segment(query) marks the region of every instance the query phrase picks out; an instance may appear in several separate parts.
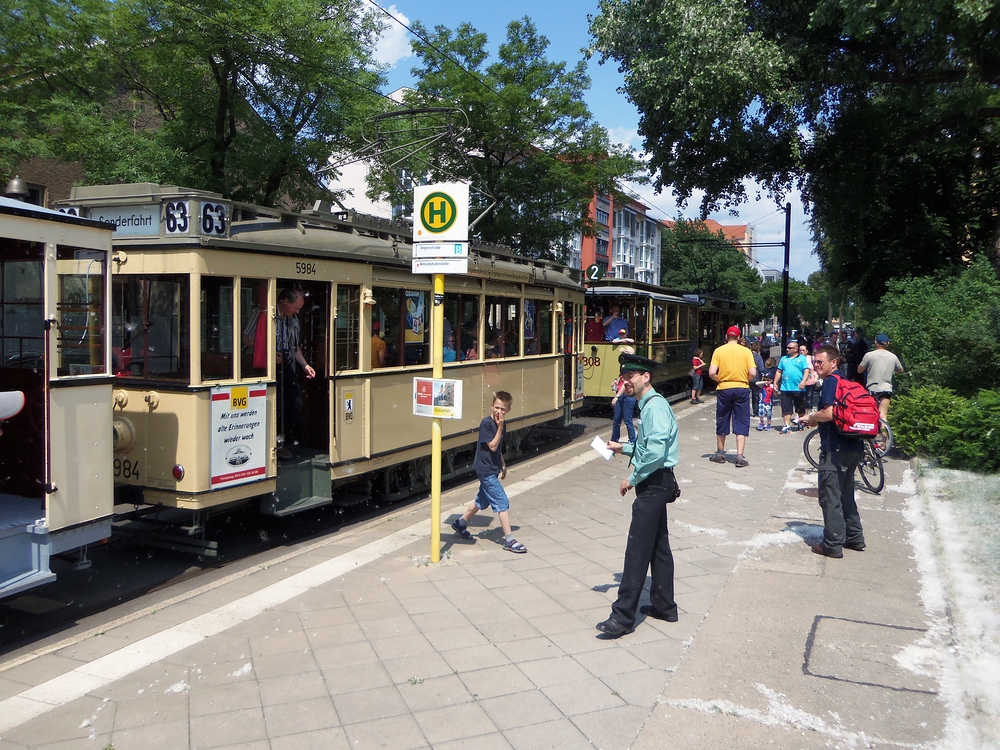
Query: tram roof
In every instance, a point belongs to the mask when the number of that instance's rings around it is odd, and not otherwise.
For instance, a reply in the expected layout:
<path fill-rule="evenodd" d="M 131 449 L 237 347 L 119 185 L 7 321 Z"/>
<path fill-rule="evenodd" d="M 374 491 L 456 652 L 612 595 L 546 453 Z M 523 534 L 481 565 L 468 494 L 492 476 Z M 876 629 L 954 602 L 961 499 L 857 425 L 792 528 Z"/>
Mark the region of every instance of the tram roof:
<path fill-rule="evenodd" d="M 114 230 L 114 225 L 85 218 L 35 205 L 22 201 L 0 196 L 0 214 L 39 219 L 76 225 L 110 230 Z"/>
<path fill-rule="evenodd" d="M 587 295 L 606 297 L 635 297 L 650 298 L 655 300 L 687 304 L 697 304 L 695 300 L 685 298 L 637 288 L 624 286 L 602 286 L 587 288 Z"/>

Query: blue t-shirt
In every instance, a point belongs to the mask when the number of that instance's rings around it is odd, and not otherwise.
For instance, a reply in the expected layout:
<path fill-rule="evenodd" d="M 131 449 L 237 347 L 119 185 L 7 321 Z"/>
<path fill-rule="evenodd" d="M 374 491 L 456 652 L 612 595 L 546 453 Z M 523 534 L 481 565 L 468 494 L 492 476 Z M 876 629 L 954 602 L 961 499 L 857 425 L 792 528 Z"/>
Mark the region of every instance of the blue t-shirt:
<path fill-rule="evenodd" d="M 780 361 L 777 370 L 781 372 L 780 392 L 794 392 L 805 391 L 798 386 L 804 378 L 806 370 L 808 370 L 810 362 L 809 358 L 801 355 L 797 355 L 793 358 L 784 355 Z"/>
<path fill-rule="evenodd" d="M 478 441 L 473 467 L 478 477 L 489 476 L 498 476 L 502 470 L 502 455 L 504 434 L 501 439 L 496 452 L 491 451 L 488 444 L 492 441 L 497 433 L 498 425 L 492 416 L 487 416 L 480 422 Z"/>
<path fill-rule="evenodd" d="M 818 427 L 821 441 L 821 451 L 840 451 L 844 450 L 855 451 L 861 450 L 863 446 L 860 438 L 845 436 L 838 431 L 833 421 L 819 423 Z M 835 373 L 823 380 L 822 385 L 820 410 L 825 409 L 835 403 L 835 396 L 839 375 Z"/>

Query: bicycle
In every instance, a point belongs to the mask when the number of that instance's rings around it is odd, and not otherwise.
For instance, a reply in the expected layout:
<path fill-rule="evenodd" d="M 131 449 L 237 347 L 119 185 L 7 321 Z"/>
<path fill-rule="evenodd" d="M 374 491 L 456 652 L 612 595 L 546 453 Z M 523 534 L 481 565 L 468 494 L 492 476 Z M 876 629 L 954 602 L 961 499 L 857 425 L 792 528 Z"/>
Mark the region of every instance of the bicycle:
<path fill-rule="evenodd" d="M 882 456 L 878 451 L 876 444 L 878 436 L 874 438 L 862 438 L 864 451 L 858 467 L 862 480 L 871 492 L 878 494 L 884 488 L 885 478 Z M 803 452 L 809 463 L 815 468 L 819 469 L 819 448 L 819 431 L 817 427 L 808 433 L 803 442 Z"/>

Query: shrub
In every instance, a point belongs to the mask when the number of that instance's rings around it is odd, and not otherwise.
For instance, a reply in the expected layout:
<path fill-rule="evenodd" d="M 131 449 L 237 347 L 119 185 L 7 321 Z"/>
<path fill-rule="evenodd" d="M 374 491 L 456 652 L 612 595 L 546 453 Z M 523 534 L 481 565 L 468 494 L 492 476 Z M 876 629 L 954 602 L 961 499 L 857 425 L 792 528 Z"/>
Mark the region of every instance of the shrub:
<path fill-rule="evenodd" d="M 972 399 L 965 398 L 946 388 L 931 386 L 917 388 L 893 398 L 891 420 L 897 444 L 910 455 L 934 455 L 945 467 L 981 471 L 995 471 L 1000 469 L 1000 392 L 993 390 L 982 390 Z"/>

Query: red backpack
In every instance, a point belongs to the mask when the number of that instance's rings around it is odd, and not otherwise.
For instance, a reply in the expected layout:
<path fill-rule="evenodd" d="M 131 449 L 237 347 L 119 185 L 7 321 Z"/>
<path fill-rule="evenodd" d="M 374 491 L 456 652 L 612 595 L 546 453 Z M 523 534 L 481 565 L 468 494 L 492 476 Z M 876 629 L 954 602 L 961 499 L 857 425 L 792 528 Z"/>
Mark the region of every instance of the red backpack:
<path fill-rule="evenodd" d="M 876 399 L 859 383 L 838 376 L 833 411 L 833 422 L 838 432 L 843 436 L 860 438 L 873 437 L 878 433 L 880 413 Z"/>

